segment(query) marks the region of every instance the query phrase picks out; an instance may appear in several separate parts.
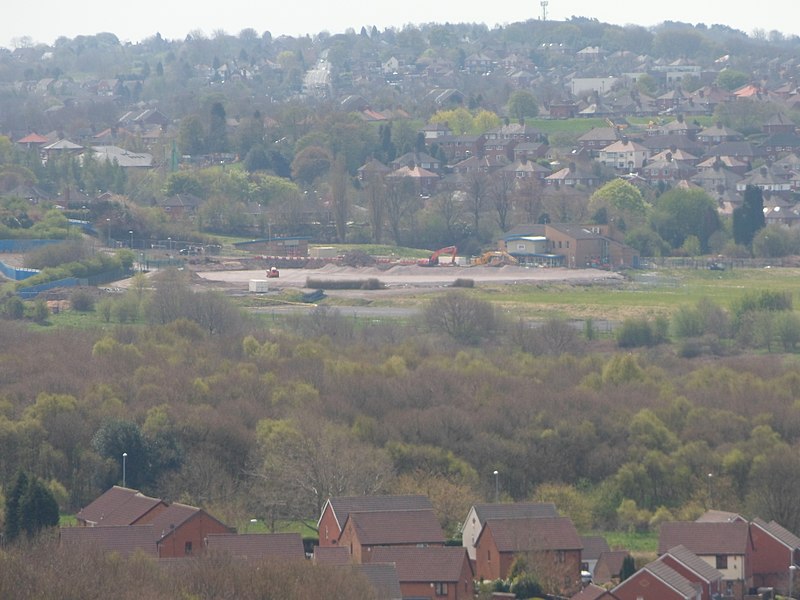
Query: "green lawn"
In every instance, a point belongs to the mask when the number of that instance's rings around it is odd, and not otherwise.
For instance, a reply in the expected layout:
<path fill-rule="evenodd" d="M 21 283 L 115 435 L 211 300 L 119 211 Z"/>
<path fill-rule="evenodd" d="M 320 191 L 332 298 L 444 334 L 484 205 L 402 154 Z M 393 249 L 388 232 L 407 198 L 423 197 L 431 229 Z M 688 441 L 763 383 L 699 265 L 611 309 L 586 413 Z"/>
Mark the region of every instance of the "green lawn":
<path fill-rule="evenodd" d="M 641 553 L 656 553 L 658 546 L 658 534 L 655 532 L 639 533 L 617 532 L 600 532 L 592 535 L 600 535 L 604 537 L 608 543 L 611 549 L 624 549 L 636 554 Z"/>

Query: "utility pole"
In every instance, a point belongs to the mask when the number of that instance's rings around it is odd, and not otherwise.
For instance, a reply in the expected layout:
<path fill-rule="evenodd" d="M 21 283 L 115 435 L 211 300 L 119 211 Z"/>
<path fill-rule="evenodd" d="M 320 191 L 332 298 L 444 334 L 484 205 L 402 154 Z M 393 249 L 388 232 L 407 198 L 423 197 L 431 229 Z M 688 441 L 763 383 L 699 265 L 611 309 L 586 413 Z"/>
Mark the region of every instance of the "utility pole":
<path fill-rule="evenodd" d="M 542 9 L 542 18 L 541 16 L 542 21 L 547 21 L 547 10 L 549 2 L 548 0 L 541 0 L 540 5 Z"/>

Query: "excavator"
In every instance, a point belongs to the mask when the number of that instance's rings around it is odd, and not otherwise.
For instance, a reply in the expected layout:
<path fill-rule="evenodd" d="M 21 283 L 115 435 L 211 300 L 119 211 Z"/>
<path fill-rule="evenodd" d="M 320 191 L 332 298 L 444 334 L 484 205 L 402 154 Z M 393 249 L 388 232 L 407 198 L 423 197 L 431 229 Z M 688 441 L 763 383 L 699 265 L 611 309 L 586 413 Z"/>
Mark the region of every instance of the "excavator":
<path fill-rule="evenodd" d="M 451 258 L 450 265 L 455 265 L 455 262 L 457 250 L 456 246 L 448 246 L 435 251 L 429 258 L 418 259 L 417 266 L 430 267 L 440 265 L 439 257 L 444 254 L 445 255 L 449 254 Z"/>
<path fill-rule="evenodd" d="M 269 278 L 277 278 L 281 275 L 279 271 L 275 266 L 271 266 L 266 272 L 266 277 Z"/>
<path fill-rule="evenodd" d="M 518 265 L 520 261 L 507 252 L 500 250 L 486 252 L 480 256 L 472 260 L 471 263 L 474 266 L 482 265 L 493 266 L 514 265 Z"/>

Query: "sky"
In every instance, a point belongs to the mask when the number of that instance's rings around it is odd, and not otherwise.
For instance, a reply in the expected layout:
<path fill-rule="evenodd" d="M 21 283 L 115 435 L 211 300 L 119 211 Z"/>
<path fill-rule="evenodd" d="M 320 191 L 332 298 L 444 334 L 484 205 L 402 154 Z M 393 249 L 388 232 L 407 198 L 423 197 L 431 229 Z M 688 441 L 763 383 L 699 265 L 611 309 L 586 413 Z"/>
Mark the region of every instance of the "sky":
<path fill-rule="evenodd" d="M 71 38 L 103 32 L 113 33 L 123 42 L 137 42 L 159 33 L 166 39 L 183 39 L 188 33 L 200 31 L 209 37 L 219 30 L 236 35 L 244 28 L 252 28 L 260 34 L 269 30 L 273 36 L 315 34 L 325 30 L 332 34 L 374 25 L 381 29 L 421 23 L 485 23 L 490 27 L 542 17 L 541 0 L 504 0 L 499 3 L 470 0 L 403 0 L 399 2 L 349 2 L 345 0 L 299 0 L 293 3 L 240 0 L 186 2 L 182 0 L 138 0 L 126 3 L 116 3 L 105 0 L 83 0 L 76 2 L 49 0 L 6 0 L 13 3 L 0 22 L 0 47 L 15 48 L 26 37 L 36 43 L 50 44 L 61 36 Z M 726 25 L 750 34 L 757 29 L 767 32 L 776 30 L 786 35 L 800 35 L 800 4 L 783 0 L 762 0 L 757 3 L 726 0 L 670 0 L 666 2 L 647 2 L 640 0 L 548 0 L 547 20 L 562 21 L 576 15 L 618 25 L 634 24 L 648 27 L 667 21 Z"/>

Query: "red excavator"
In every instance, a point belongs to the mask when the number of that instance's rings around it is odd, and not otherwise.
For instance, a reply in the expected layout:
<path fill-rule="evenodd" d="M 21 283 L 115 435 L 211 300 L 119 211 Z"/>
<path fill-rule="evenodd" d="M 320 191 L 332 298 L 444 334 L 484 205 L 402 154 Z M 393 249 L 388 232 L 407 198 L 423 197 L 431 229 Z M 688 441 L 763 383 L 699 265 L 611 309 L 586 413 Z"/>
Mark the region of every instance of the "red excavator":
<path fill-rule="evenodd" d="M 267 270 L 266 275 L 267 278 L 278 278 L 280 275 L 279 271 L 276 267 L 272 266 Z"/>
<path fill-rule="evenodd" d="M 457 250 L 456 246 L 447 246 L 436 251 L 428 258 L 418 259 L 417 265 L 426 267 L 437 266 L 440 264 L 439 257 L 444 254 L 449 254 L 451 257 L 450 265 L 455 265 L 455 262 Z"/>

